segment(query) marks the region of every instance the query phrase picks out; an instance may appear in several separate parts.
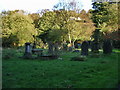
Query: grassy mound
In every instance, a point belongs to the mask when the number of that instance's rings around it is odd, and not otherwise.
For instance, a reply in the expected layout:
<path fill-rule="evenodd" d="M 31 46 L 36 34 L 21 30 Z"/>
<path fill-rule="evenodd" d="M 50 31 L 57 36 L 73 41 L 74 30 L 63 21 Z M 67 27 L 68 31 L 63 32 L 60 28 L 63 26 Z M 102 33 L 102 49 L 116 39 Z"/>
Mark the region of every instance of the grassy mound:
<path fill-rule="evenodd" d="M 86 61 L 87 59 L 87 57 L 85 56 L 77 56 L 70 59 L 73 61 Z"/>

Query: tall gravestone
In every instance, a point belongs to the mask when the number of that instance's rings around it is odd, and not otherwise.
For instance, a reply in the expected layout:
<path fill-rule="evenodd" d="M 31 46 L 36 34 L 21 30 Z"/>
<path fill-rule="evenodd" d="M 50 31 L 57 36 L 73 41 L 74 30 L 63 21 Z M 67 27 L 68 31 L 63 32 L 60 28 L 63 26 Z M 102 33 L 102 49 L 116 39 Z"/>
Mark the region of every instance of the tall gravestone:
<path fill-rule="evenodd" d="M 31 45 L 29 44 L 32 44 L 28 42 L 26 43 L 25 44 L 25 52 L 23 57 L 26 58 L 31 58 L 32 57 L 31 50 Z"/>
<path fill-rule="evenodd" d="M 103 53 L 106 54 L 111 54 L 112 52 L 112 45 L 111 40 L 107 40 L 109 39 L 103 41 Z"/>
<path fill-rule="evenodd" d="M 99 53 L 99 43 L 95 41 L 92 41 L 91 44 L 91 51 L 94 53 Z"/>
<path fill-rule="evenodd" d="M 88 55 L 88 51 L 89 45 L 87 41 L 84 41 L 81 46 L 81 55 L 86 56 Z"/>

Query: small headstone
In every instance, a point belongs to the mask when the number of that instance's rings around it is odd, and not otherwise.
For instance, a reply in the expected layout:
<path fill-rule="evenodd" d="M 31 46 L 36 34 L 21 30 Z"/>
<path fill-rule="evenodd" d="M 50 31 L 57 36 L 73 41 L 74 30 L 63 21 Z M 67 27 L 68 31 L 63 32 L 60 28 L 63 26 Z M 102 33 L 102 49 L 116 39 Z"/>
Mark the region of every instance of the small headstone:
<path fill-rule="evenodd" d="M 25 53 L 31 53 L 31 47 L 30 44 L 32 43 L 25 43 Z"/>
<path fill-rule="evenodd" d="M 81 46 L 81 55 L 85 56 L 88 55 L 88 51 L 89 45 L 87 41 L 84 41 Z"/>
<path fill-rule="evenodd" d="M 104 40 L 103 45 L 103 52 L 104 54 L 108 54 L 112 53 L 112 44 L 110 40 Z"/>
<path fill-rule="evenodd" d="M 31 51 L 31 47 L 30 44 L 32 44 L 28 42 L 26 43 L 25 44 L 25 52 L 23 58 L 24 58 L 28 59 L 32 57 Z"/>

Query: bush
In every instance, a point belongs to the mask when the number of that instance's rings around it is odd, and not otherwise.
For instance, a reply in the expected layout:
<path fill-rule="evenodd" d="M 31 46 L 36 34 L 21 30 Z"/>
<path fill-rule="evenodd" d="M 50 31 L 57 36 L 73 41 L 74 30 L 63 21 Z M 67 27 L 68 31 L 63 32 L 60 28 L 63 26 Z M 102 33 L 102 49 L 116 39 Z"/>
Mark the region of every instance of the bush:
<path fill-rule="evenodd" d="M 16 51 L 12 49 L 8 48 L 7 49 L 3 49 L 2 52 L 2 59 L 9 59 L 16 56 Z"/>

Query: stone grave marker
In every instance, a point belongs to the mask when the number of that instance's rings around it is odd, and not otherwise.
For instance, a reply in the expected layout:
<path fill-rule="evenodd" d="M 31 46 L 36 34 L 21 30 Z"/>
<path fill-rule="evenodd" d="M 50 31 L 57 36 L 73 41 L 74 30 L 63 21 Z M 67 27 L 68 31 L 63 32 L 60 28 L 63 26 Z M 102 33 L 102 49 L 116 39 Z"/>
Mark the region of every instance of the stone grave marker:
<path fill-rule="evenodd" d="M 25 52 L 23 58 L 31 58 L 32 57 L 31 50 L 31 45 L 29 44 L 32 44 L 28 42 L 26 43 L 25 44 Z"/>
<path fill-rule="evenodd" d="M 99 53 L 99 43 L 95 41 L 92 41 L 91 44 L 91 52 L 95 53 Z"/>
<path fill-rule="evenodd" d="M 88 51 L 89 45 L 87 41 L 84 41 L 81 46 L 81 55 L 85 56 L 88 55 Z"/>
<path fill-rule="evenodd" d="M 104 40 L 103 45 L 103 52 L 104 54 L 108 54 L 112 53 L 112 45 L 111 40 Z"/>

